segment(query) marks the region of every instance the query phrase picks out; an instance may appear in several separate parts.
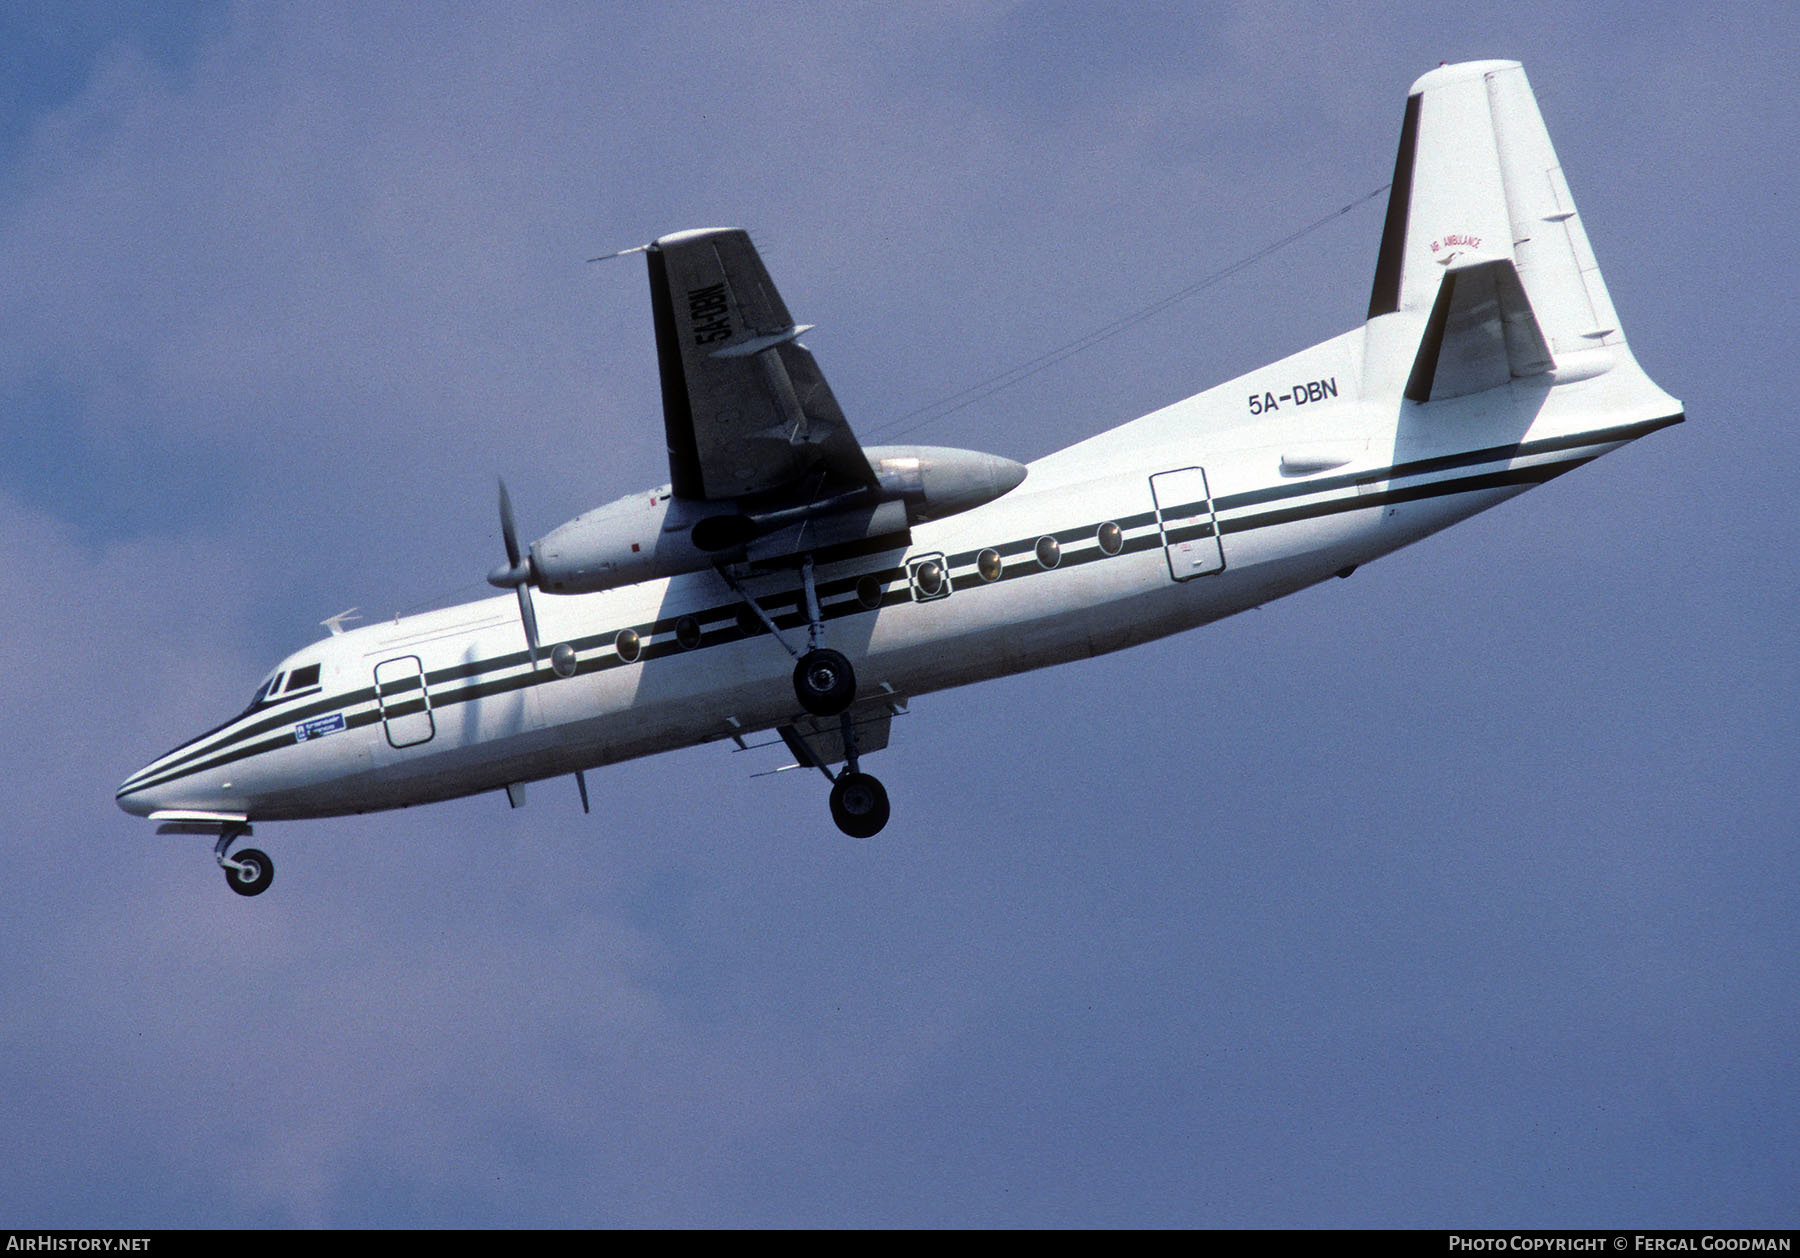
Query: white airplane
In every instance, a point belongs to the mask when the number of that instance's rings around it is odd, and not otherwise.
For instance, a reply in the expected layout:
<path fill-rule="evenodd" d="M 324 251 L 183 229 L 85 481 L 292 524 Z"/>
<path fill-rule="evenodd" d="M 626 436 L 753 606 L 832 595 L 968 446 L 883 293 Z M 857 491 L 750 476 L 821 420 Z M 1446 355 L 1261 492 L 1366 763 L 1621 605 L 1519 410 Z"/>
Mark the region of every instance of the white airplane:
<path fill-rule="evenodd" d="M 573 772 L 586 810 L 585 770 L 674 748 L 775 730 L 800 764 L 825 774 L 834 822 L 850 836 L 874 836 L 890 816 L 886 790 L 860 767 L 913 695 L 1125 648 L 1225 617 L 1353 569 L 1685 417 L 1633 360 L 1522 68 L 1512 61 L 1446 65 L 1419 78 L 1408 98 L 1367 320 L 1362 327 L 1024 466 L 992 455 L 930 447 L 860 447 L 746 234 L 735 230 L 682 231 L 641 248 L 648 260 L 672 481 L 577 517 L 521 550 L 503 484 L 499 507 L 507 560 L 488 580 L 516 594 L 463 605 L 333 634 L 279 663 L 242 713 L 151 762 L 119 787 L 118 804 L 170 833 L 207 834 L 233 891 L 259 895 L 273 879 L 266 853 L 229 847 L 256 823 L 360 813 L 501 790 L 519 807 L 527 782 Z"/>

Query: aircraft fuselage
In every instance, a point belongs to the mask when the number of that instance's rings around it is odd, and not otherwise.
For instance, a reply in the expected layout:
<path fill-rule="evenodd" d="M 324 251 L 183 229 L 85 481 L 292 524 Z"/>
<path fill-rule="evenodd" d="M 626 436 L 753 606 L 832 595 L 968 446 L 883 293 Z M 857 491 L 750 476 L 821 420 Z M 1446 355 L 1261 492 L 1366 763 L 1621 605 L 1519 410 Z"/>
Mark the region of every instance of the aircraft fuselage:
<path fill-rule="evenodd" d="M 1230 616 L 1366 563 L 1680 418 L 1667 396 L 1611 386 L 1608 371 L 1578 385 L 1523 384 L 1436 406 L 1427 425 L 1412 402 L 1370 400 L 1364 365 L 1386 321 L 1408 322 L 1392 335 L 1417 340 L 1421 316 L 1400 313 L 1036 462 L 1018 490 L 962 515 L 913 527 L 909 545 L 817 559 L 826 644 L 857 660 L 859 703 L 880 703 L 1121 649 Z M 540 659 L 529 665 L 514 600 L 503 596 L 368 626 L 325 639 L 283 662 L 281 678 L 317 663 L 319 688 L 268 698 L 233 722 L 156 760 L 120 788 L 120 805 L 135 814 L 187 809 L 274 820 L 340 815 L 438 801 L 776 727 L 796 716 L 789 658 L 718 573 L 706 571 L 589 594 L 539 598 Z M 806 633 L 796 569 L 739 575 L 784 633 Z M 574 674 L 559 676 L 548 654 L 559 643 L 574 649 Z"/>

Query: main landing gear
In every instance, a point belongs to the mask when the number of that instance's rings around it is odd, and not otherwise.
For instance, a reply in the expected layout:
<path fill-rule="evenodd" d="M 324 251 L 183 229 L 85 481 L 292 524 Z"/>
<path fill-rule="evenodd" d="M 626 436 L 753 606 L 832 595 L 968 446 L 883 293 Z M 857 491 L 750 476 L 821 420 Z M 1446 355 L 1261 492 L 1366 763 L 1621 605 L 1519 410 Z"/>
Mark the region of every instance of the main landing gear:
<path fill-rule="evenodd" d="M 851 771 L 847 767 L 834 781 L 829 800 L 833 821 L 844 834 L 858 838 L 872 837 L 884 827 L 890 817 L 890 806 L 885 787 L 871 775 Z"/>
<path fill-rule="evenodd" d="M 834 774 L 811 742 L 796 730 L 783 731 L 793 735 L 789 743 L 800 755 L 801 762 L 818 768 L 832 784 L 829 801 L 832 820 L 842 832 L 854 838 L 871 838 L 884 828 L 890 818 L 890 804 L 886 790 L 877 778 L 860 771 L 856 724 L 851 712 L 846 710 L 838 716 L 844 767 Z"/>
<path fill-rule="evenodd" d="M 794 687 L 798 701 L 810 713 L 821 716 L 832 716 L 846 711 L 854 698 L 856 686 L 854 672 L 849 660 L 839 652 L 818 646 L 824 621 L 814 578 L 812 556 L 803 557 L 801 568 L 804 604 L 809 624 L 808 651 L 799 656 L 793 675 Z"/>
<path fill-rule="evenodd" d="M 257 849 L 242 849 L 233 856 L 225 855 L 229 845 L 240 836 L 249 832 L 247 827 L 240 829 L 226 828 L 221 834 L 215 848 L 215 858 L 225 874 L 227 885 L 237 894 L 248 897 L 261 894 L 271 885 L 273 878 L 273 863 L 267 854 Z"/>
<path fill-rule="evenodd" d="M 804 610 L 808 619 L 808 648 L 803 652 L 790 643 L 756 599 L 746 592 L 724 564 L 717 565 L 716 571 L 776 640 L 796 661 L 793 677 L 793 686 L 797 700 L 806 711 L 816 716 L 834 716 L 846 711 L 854 699 L 856 684 L 853 666 L 843 653 L 818 645 L 823 629 L 823 615 L 817 593 L 812 556 L 808 554 L 801 559 Z"/>
<path fill-rule="evenodd" d="M 844 834 L 863 839 L 877 834 L 891 817 L 887 791 L 876 778 L 860 771 L 854 724 L 850 709 L 856 693 L 855 671 L 850 661 L 842 652 L 819 646 L 824 620 L 817 593 L 811 554 L 801 559 L 803 603 L 809 626 L 807 649 L 803 652 L 788 642 L 763 608 L 743 589 L 722 563 L 716 571 L 796 661 L 792 679 L 796 698 L 803 710 L 817 717 L 840 717 L 845 765 L 836 775 L 809 750 L 806 758 L 833 783 L 829 801 L 833 821 Z"/>
<path fill-rule="evenodd" d="M 807 651 L 797 662 L 793 674 L 794 689 L 801 706 L 814 715 L 825 716 L 837 715 L 848 708 L 854 696 L 855 684 L 854 671 L 848 659 L 836 650 L 816 648 Z"/>

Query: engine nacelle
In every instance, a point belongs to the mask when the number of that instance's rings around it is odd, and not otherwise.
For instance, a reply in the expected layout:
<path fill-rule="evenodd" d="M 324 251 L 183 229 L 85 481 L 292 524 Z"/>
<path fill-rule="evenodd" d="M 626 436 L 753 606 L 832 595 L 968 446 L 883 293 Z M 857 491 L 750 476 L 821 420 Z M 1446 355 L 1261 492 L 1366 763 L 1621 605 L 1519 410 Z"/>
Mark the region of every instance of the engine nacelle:
<path fill-rule="evenodd" d="M 865 448 L 865 454 L 876 475 L 883 499 L 905 501 L 910 524 L 940 519 L 980 506 L 1009 492 L 1024 480 L 1028 469 L 1022 464 L 1002 457 L 953 448 L 921 446 L 878 446 Z"/>
<path fill-rule="evenodd" d="M 977 452 L 938 447 L 892 446 L 864 449 L 877 481 L 873 487 L 859 486 L 822 501 L 752 507 L 674 497 L 668 486 L 629 496 L 588 512 L 558 527 L 529 547 L 535 583 L 545 592 L 567 594 L 597 591 L 707 569 L 720 562 L 768 558 L 898 532 L 914 524 L 950 516 L 996 499 L 1023 481 L 1027 469 L 1016 461 Z"/>

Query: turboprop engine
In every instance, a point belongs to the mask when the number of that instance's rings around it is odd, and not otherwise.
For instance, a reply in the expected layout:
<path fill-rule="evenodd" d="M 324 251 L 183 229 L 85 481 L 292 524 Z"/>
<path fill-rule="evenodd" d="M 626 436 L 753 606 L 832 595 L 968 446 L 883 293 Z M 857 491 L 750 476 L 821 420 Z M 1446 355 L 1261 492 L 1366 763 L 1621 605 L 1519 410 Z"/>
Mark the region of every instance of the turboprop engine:
<path fill-rule="evenodd" d="M 529 547 L 531 581 L 547 593 L 569 594 L 597 591 L 709 568 L 719 563 L 778 557 L 902 531 L 911 525 L 954 515 L 996 499 L 1022 482 L 1028 469 L 1013 460 L 968 450 L 920 446 L 864 447 L 875 482 L 801 501 L 790 497 L 762 506 L 749 499 L 730 504 L 675 497 L 667 486 L 625 497 L 566 522 Z"/>

